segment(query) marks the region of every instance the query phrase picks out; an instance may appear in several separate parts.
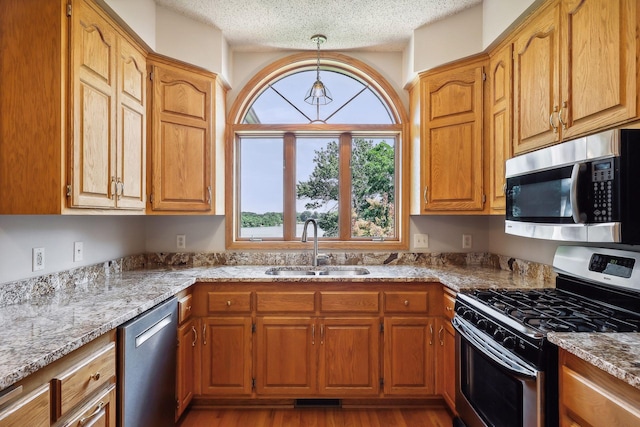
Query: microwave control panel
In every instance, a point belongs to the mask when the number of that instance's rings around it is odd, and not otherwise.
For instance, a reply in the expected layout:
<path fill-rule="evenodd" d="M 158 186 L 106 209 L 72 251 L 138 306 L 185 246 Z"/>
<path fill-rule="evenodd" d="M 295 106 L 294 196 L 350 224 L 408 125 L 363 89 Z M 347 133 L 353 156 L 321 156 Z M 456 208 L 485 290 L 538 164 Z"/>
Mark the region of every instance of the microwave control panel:
<path fill-rule="evenodd" d="M 599 161 L 595 161 L 591 163 L 591 210 L 590 214 L 592 217 L 590 222 L 602 223 L 616 221 L 617 213 L 615 188 L 614 183 L 615 175 L 615 158 L 611 158 Z"/>

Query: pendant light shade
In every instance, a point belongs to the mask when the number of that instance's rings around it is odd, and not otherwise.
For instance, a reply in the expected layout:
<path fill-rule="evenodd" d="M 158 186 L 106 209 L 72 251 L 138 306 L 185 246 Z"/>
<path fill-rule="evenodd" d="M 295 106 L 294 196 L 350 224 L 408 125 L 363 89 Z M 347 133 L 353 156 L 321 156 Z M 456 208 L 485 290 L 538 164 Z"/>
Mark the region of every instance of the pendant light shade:
<path fill-rule="evenodd" d="M 323 35 L 315 35 L 310 39 L 317 44 L 317 69 L 316 80 L 306 95 L 304 101 L 313 105 L 325 105 L 329 103 L 333 100 L 332 96 L 328 88 L 324 85 L 320 79 L 320 44 L 326 42 L 327 38 Z"/>

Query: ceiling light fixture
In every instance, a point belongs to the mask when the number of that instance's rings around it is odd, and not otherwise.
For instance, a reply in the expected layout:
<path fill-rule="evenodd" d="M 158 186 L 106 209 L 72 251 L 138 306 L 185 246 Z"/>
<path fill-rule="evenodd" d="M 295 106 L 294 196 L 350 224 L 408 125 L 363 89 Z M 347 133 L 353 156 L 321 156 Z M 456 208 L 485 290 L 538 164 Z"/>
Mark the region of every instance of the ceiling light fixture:
<path fill-rule="evenodd" d="M 326 42 L 327 38 L 323 35 L 318 34 L 311 37 L 311 40 L 317 44 L 317 73 L 316 80 L 308 92 L 304 100 L 308 103 L 316 106 L 329 104 L 333 100 L 329 89 L 324 85 L 320 79 L 320 45 Z"/>

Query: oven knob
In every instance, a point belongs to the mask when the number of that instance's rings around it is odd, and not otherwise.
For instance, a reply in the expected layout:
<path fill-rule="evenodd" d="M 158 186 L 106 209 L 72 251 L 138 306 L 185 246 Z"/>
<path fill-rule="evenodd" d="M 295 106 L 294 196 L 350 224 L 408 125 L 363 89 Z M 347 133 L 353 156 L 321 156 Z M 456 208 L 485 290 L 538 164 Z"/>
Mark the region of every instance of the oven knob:
<path fill-rule="evenodd" d="M 485 319 L 480 319 L 477 323 L 477 327 L 482 330 L 486 330 L 486 329 L 488 325 L 488 321 Z"/>
<path fill-rule="evenodd" d="M 462 315 L 463 318 L 470 321 L 475 317 L 474 314 L 475 313 L 471 310 L 466 310 Z"/>
<path fill-rule="evenodd" d="M 502 343 L 503 344 L 505 348 L 512 349 L 516 348 L 515 347 L 516 342 L 515 337 L 511 336 L 505 337 Z"/>
<path fill-rule="evenodd" d="M 493 335 L 495 340 L 498 341 L 502 341 L 504 337 L 504 334 L 502 330 L 496 329 Z"/>

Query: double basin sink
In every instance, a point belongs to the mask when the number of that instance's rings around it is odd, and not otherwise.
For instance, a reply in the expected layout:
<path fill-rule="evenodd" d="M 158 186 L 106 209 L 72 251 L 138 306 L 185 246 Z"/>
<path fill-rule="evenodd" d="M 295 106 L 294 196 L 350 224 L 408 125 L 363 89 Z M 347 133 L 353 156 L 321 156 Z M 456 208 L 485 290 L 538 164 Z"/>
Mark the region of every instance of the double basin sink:
<path fill-rule="evenodd" d="M 283 267 L 273 267 L 266 270 L 264 274 L 278 276 L 357 276 L 370 274 L 368 269 L 360 267 L 320 267 L 298 266 L 285 266 Z"/>

